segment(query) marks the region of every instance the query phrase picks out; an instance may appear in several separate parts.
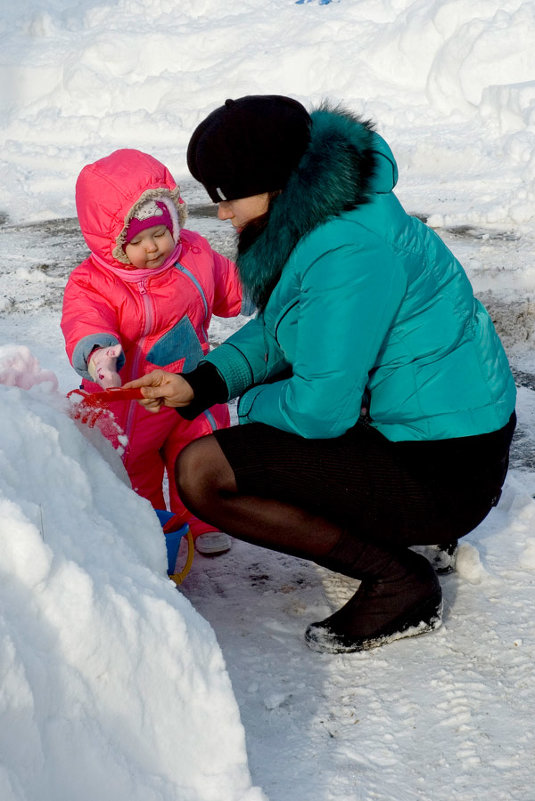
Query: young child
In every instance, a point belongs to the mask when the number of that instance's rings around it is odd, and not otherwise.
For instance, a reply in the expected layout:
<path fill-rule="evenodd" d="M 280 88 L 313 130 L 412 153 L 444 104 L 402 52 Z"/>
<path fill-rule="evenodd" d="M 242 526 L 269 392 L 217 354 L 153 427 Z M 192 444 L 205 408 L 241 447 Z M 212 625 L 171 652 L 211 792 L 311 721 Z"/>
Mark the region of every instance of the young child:
<path fill-rule="evenodd" d="M 92 254 L 72 272 L 65 290 L 61 325 L 70 362 L 83 379 L 82 386 L 88 392 L 121 385 L 158 367 L 174 372 L 191 370 L 210 349 L 207 332 L 212 313 L 225 318 L 238 315 L 242 308 L 242 292 L 235 264 L 213 250 L 203 236 L 182 227 L 187 214 L 177 184 L 165 166 L 149 155 L 134 149 L 122 149 L 83 168 L 76 183 L 76 203 L 81 231 Z M 230 424 L 227 404 L 215 406 L 192 421 L 186 421 L 172 408 L 162 408 L 158 415 L 147 411 L 136 401 L 113 403 L 113 414 L 128 439 L 123 460 L 134 490 L 158 509 L 166 509 L 162 484 L 165 470 L 169 476 L 170 507 L 174 513 L 185 510 L 175 488 L 174 467 L 179 452 L 192 440 Z M 206 554 L 220 553 L 231 547 L 228 535 L 191 516 L 189 523 L 199 551 Z"/>

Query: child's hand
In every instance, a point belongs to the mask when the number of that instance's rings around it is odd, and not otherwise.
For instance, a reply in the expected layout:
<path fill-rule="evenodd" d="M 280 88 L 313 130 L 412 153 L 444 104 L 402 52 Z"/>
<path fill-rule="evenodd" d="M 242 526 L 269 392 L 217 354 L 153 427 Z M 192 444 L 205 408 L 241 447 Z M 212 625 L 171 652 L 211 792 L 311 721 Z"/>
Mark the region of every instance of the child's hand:
<path fill-rule="evenodd" d="M 160 370 L 155 370 L 137 379 L 126 383 L 123 388 L 141 388 L 144 400 L 137 401 L 148 410 L 157 413 L 163 405 L 174 408 L 186 406 L 190 404 L 194 397 L 193 391 L 189 383 L 180 375 Z"/>
<path fill-rule="evenodd" d="M 90 355 L 88 363 L 88 371 L 92 379 L 104 389 L 121 386 L 121 379 L 116 369 L 117 360 L 121 353 L 122 349 L 120 344 L 108 347 L 96 348 Z"/>

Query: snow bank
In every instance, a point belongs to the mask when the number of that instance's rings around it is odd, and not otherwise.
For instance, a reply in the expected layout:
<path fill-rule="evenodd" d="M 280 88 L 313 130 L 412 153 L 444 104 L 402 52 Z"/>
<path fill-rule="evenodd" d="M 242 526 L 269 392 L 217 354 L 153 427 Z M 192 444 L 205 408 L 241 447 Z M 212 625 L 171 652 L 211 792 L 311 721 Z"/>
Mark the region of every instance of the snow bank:
<path fill-rule="evenodd" d="M 0 650 L 0 796 L 3 801 L 73 801 L 222 801 L 260 801 L 266 797 L 251 785 L 242 726 L 224 661 L 212 629 L 167 578 L 164 538 L 152 508 L 120 480 L 120 461 L 110 446 L 106 460 L 85 438 L 80 427 L 66 414 L 66 400 L 56 392 L 50 373 L 42 370 L 27 348 L 0 347 L 0 627 L 2 646 Z"/>
<path fill-rule="evenodd" d="M 188 139 L 199 119 L 229 96 L 274 92 L 292 95 L 309 107 L 327 96 L 373 118 L 390 141 L 402 167 L 400 191 L 417 211 L 437 214 L 435 225 L 458 222 L 516 224 L 528 223 L 535 216 L 535 76 L 532 69 L 535 40 L 535 5 L 529 0 L 382 0 L 297 3 L 293 0 L 198 0 L 178 3 L 173 0 L 36 0 L 10 5 L 1 29 L 0 74 L 4 94 L 0 120 L 0 175 L 7 190 L 0 211 L 13 220 L 74 216 L 74 183 L 81 166 L 122 146 L 140 147 L 165 161 L 180 181 L 188 176 L 184 155 Z M 460 180 L 471 183 L 466 192 L 457 192 Z M 447 202 L 445 217 L 439 205 Z"/>

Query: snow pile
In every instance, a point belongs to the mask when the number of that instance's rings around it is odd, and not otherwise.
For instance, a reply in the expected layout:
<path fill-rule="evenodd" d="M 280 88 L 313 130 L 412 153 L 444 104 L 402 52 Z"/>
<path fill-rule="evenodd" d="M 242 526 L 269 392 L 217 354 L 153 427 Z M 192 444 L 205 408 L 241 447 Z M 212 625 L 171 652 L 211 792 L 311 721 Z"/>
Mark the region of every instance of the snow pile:
<path fill-rule="evenodd" d="M 52 371 L 41 369 L 37 359 L 30 351 L 27 346 L 5 345 L 0 348 L 0 385 L 15 386 L 25 389 L 29 389 L 37 384 L 48 384 L 47 389 L 58 390 L 58 383 L 56 375 Z"/>
<path fill-rule="evenodd" d="M 0 383 L 15 383 L 16 364 L 25 366 L 25 389 L 0 385 L 0 628 L 2 643 L 0 651 L 0 796 L 3 801 L 127 801 L 261 801 L 265 796 L 250 783 L 242 724 L 224 661 L 213 631 L 166 576 L 166 553 L 161 529 L 149 504 L 137 496 L 118 477 L 119 470 L 94 449 L 65 411 L 65 399 L 56 392 L 49 372 L 43 371 L 25 348 L 0 347 Z"/>
<path fill-rule="evenodd" d="M 0 174 L 7 191 L 0 211 L 13 220 L 74 216 L 74 180 L 84 164 L 123 146 L 140 147 L 165 161 L 180 181 L 188 177 L 184 154 L 189 137 L 199 120 L 228 97 L 272 92 L 292 95 L 309 107 L 328 97 L 374 119 L 391 144 L 402 168 L 400 191 L 415 211 L 435 214 L 434 223 L 523 224 L 535 216 L 535 75 L 532 68 L 535 43 L 535 5 L 529 0 L 381 0 L 297 3 L 293 0 L 196 0 L 190 3 L 165 0 L 34 0 L 11 5 L 0 23 L 0 75 L 4 94 L 0 119 Z M 459 193 L 459 182 L 472 184 Z"/>
<path fill-rule="evenodd" d="M 462 542 L 459 547 L 456 563 L 456 570 L 461 578 L 473 584 L 480 584 L 486 576 L 486 572 L 482 566 L 479 553 L 475 547 L 467 542 Z"/>

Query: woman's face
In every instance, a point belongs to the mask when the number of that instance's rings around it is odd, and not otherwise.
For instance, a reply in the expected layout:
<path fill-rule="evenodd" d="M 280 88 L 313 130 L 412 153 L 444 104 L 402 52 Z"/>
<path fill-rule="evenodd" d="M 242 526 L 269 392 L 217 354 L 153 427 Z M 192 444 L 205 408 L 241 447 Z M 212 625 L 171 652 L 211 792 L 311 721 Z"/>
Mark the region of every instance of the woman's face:
<path fill-rule="evenodd" d="M 220 220 L 230 220 L 238 233 L 250 222 L 266 213 L 269 205 L 269 195 L 268 192 L 234 200 L 222 201 L 218 202 L 218 216 Z"/>

